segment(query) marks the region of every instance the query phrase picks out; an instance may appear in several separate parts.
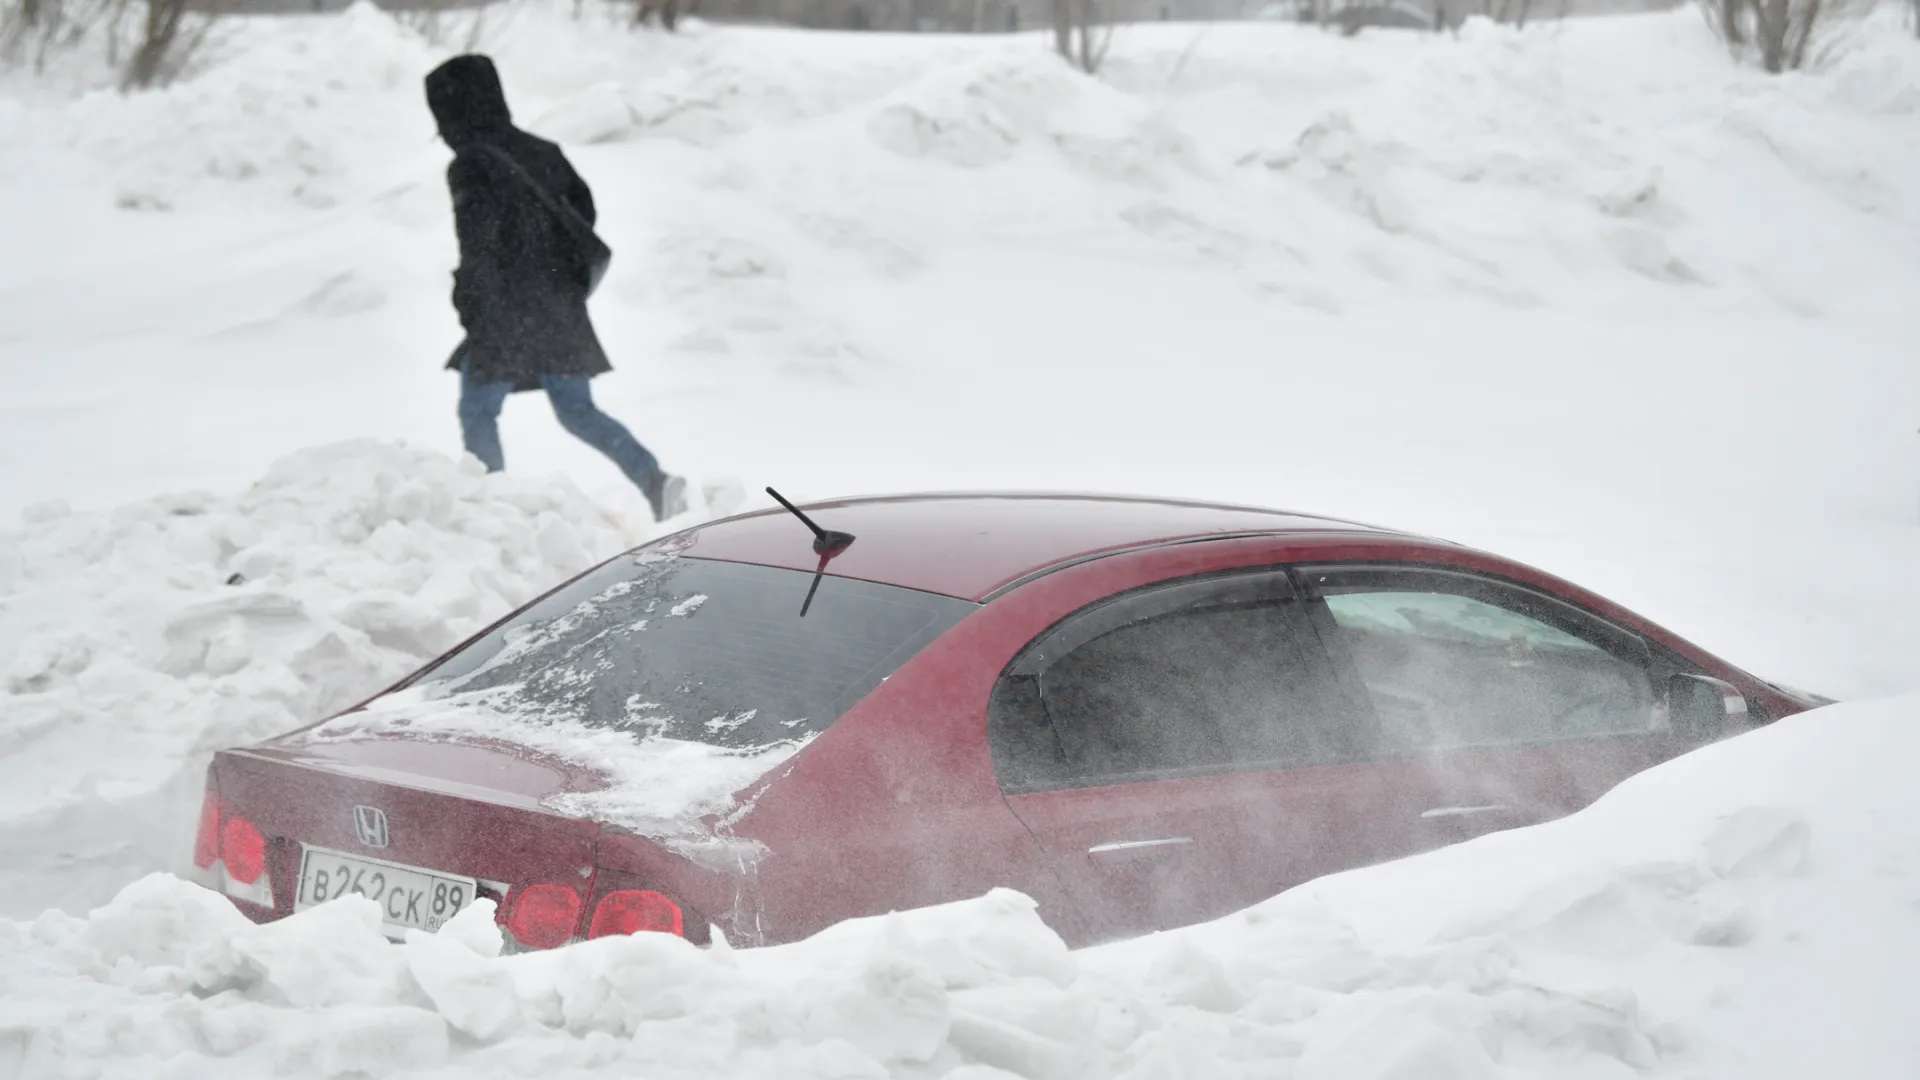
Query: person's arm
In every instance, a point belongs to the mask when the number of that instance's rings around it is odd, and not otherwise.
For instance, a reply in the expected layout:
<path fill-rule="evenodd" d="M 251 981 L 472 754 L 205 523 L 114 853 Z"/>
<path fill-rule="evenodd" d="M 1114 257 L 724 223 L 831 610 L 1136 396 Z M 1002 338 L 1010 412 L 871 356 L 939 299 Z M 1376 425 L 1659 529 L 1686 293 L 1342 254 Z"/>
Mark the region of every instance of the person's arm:
<path fill-rule="evenodd" d="M 502 243 L 501 217 L 496 185 L 486 165 L 474 155 L 461 154 L 448 166 L 447 177 L 452 199 L 460 261 L 454 273 L 453 304 L 464 327 L 470 328 L 480 305 L 497 295 L 497 276 Z"/>

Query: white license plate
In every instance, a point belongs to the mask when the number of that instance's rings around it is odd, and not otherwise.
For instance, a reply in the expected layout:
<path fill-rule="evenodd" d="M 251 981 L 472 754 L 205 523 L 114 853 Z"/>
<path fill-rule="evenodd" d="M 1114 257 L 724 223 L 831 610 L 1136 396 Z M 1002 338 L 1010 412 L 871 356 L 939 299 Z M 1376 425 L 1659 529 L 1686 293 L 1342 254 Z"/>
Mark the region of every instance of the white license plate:
<path fill-rule="evenodd" d="M 388 928 L 436 931 L 476 897 L 476 880 L 305 845 L 295 906 L 297 910 L 348 895 L 363 895 L 379 905 Z"/>

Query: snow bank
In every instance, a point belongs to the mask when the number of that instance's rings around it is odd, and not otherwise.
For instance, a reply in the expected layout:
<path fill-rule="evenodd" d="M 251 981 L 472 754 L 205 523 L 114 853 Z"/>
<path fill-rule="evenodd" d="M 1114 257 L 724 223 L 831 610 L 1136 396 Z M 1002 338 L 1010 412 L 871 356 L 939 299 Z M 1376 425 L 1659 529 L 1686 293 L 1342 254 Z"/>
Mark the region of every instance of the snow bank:
<path fill-rule="evenodd" d="M 566 143 L 595 190 L 617 259 L 593 310 L 617 369 L 594 392 L 676 470 L 761 476 L 797 496 L 1007 486 L 1156 492 L 1337 513 L 1489 546 L 1580 580 L 1759 672 L 1845 698 L 1920 687 L 1920 578 L 1913 540 L 1914 256 L 1920 249 L 1920 52 L 1901 30 L 1864 36 L 1820 70 L 1778 79 L 1730 64 L 1693 13 L 1348 39 L 1287 26 L 1128 27 L 1098 80 L 1055 64 L 1044 37 L 814 34 L 691 25 L 678 36 L 615 27 L 613 8 L 541 1 L 498 7 L 480 44 L 498 56 L 517 116 Z M 158 94 L 52 94 L 15 72 L 0 77 L 0 250 L 31 254 L 0 262 L 0 459 L 36 464 L 0 471 L 0 515 L 58 496 L 101 515 L 41 511 L 0 545 L 5 778 L 0 794 L 0 911 L 96 903 L 135 874 L 185 856 L 202 755 L 354 698 L 553 578 L 619 541 L 580 497 L 433 464 L 310 464 L 269 484 L 289 501 L 284 516 L 247 500 L 137 501 L 166 486 L 238 487 L 269 460 L 354 433 L 457 450 L 445 357 L 459 333 L 445 300 L 453 234 L 420 76 L 453 49 L 364 4 L 340 16 L 231 19 L 201 73 Z M 502 420 L 512 468 L 567 472 L 602 505 L 635 497 L 625 478 L 522 395 Z M 386 495 L 352 477 L 444 475 L 450 517 L 382 524 Z M 298 520 L 310 511 L 370 540 L 359 548 Z"/>
<path fill-rule="evenodd" d="M 962 241 L 976 231 L 1062 238 L 1110 230 L 1152 250 L 1229 266 L 1250 285 L 1324 308 L 1411 294 L 1526 308 L 1591 299 L 1595 286 L 1686 303 L 1703 286 L 1812 311 L 1879 287 L 1895 264 L 1869 229 L 1887 217 L 1905 234 L 1916 225 L 1902 190 L 1918 150 L 1899 123 L 1920 108 L 1920 65 L 1897 18 L 1873 19 L 1815 73 L 1779 79 L 1729 61 L 1693 11 L 1513 28 L 1475 19 L 1457 35 L 1379 34 L 1351 40 L 1297 26 L 1128 27 L 1100 79 L 1085 78 L 1050 55 L 1041 36 L 840 35 L 691 25 L 682 35 L 635 30 L 613 11 L 529 0 L 495 7 L 480 21 L 477 44 L 497 56 L 518 117 L 535 130 L 647 173 L 646 202 L 672 201 L 647 246 L 757 241 L 796 277 L 788 319 L 805 317 L 807 285 L 829 279 L 834 254 L 866 256 L 879 236 L 910 251 Z M 337 16 L 226 19 L 200 73 L 158 93 L 94 93 L 0 113 L 0 131 L 38 163 L 15 179 L 112 180 L 118 206 L 135 211 L 226 207 L 382 208 L 444 233 L 432 196 L 443 157 L 422 101 L 419 77 L 467 41 L 427 36 L 363 2 Z M 833 352 L 830 328 L 812 327 L 782 342 L 807 355 Z M 1837 254 L 1801 268 L 1780 257 L 1825 236 Z M 1803 202 L 1803 220 L 1784 225 L 1773 210 L 1780 197 Z M 1727 198 L 1727 176 L 1742 176 L 1742 197 Z"/>
<path fill-rule="evenodd" d="M 1279 1077 L 1301 1080 L 1472 1080 L 1670 1076 L 1704 1080 L 1794 1080 L 1811 1075 L 1904 1080 L 1920 1057 L 1909 1009 L 1920 988 L 1920 794 L 1905 764 L 1920 754 L 1920 698 L 1822 709 L 1646 772 L 1574 818 L 1322 880 L 1217 923 L 1071 954 L 1017 893 L 842 924 L 802 943 L 764 950 L 700 949 L 665 935 L 595 941 L 548 953 L 502 957 L 490 905 L 472 907 L 440 933 L 387 944 L 374 905 L 351 897 L 260 928 L 211 893 L 162 874 L 138 881 L 83 919 L 52 912 L 32 922 L 0 922 L 8 1014 L 0 1023 L 0 1060 L 35 1078 L 150 1076 L 163 1069 L 202 1077 L 632 1075 L 1030 1080 Z"/>
<path fill-rule="evenodd" d="M 53 904 L 81 911 L 150 870 L 185 868 L 207 757 L 214 750 L 288 731 L 377 691 L 518 604 L 641 538 L 563 481 L 483 474 L 478 464 L 389 443 L 351 442 L 302 452 L 275 463 L 261 480 L 237 496 L 186 494 L 147 500 L 107 514 L 77 514 L 58 504 L 35 507 L 19 532 L 0 535 L 0 680 L 0 742 L 8 780 L 0 789 L 0 904 L 11 913 L 31 913 Z"/>
<path fill-rule="evenodd" d="M 364 176 L 355 165 L 370 154 L 423 166 L 434 156 L 432 119 L 395 110 L 391 116 L 364 107 L 369 100 L 409 93 L 422 103 L 419 78 L 440 50 L 371 5 L 361 2 L 333 18 L 220 20 L 195 65 L 196 73 L 163 89 L 127 95 L 110 88 L 114 75 L 98 65 L 97 50 L 52 54 L 52 74 L 35 80 L 16 70 L 1 85 L 23 97 L 45 88 L 48 80 L 89 86 L 53 116 L 40 109 L 21 110 L 12 118 L 29 125 L 27 137 L 75 147 L 89 160 L 63 179 L 93 187 L 109 177 L 112 196 L 122 211 L 149 213 L 204 206 L 213 191 L 251 203 L 254 195 L 311 209 L 330 208 L 343 198 L 370 194 L 355 183 Z"/>
<path fill-rule="evenodd" d="M 1920 741 L 1920 697 L 1820 709 L 1681 758 L 1629 779 L 1588 809 L 1556 823 L 1487 837 L 1418 858 L 1321 879 L 1238 915 L 1178 934 L 1110 947 L 1093 967 L 1119 976 L 1160 966 L 1188 996 L 1236 987 L 1239 1001 L 1256 1003 L 1273 984 L 1297 984 L 1251 1008 L 1317 1014 L 1302 1043 L 1298 1077 L 1663 1075 L 1783 1078 L 1825 1073 L 1879 1077 L 1909 1076 L 1920 1062 L 1920 1039 L 1906 1018 L 1920 982 L 1920 800 L 1908 766 Z M 1210 1018 L 1193 1035 L 1231 1030 L 1221 1018 Z"/>

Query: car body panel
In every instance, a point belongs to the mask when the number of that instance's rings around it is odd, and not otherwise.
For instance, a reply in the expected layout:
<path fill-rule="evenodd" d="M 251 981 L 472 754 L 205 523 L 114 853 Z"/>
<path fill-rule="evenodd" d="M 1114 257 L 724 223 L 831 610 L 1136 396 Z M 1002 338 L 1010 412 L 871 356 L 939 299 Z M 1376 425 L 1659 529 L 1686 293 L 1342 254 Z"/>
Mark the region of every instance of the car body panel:
<path fill-rule="evenodd" d="M 1614 738 L 1483 750 L 1442 761 L 1429 757 L 1288 769 L 1237 770 L 1044 792 L 1004 792 L 995 771 L 986 717 L 997 680 L 1028 644 L 1077 611 L 1126 591 L 1224 570 L 1316 564 L 1406 564 L 1455 568 L 1527 587 L 1576 605 L 1736 687 L 1763 722 L 1810 706 L 1637 616 L 1560 578 L 1497 556 L 1437 540 L 1316 517 L 1190 503 L 1075 497 L 973 495 L 857 500 L 804 507 L 824 527 L 853 532 L 857 541 L 825 566 L 826 573 L 985 602 L 912 658 L 778 769 L 741 793 L 742 810 L 713 824 L 720 841 L 694 852 L 549 811 L 546 799 L 604 785 L 598 773 L 505 744 L 480 746 L 388 736 L 362 741 L 316 741 L 309 729 L 215 757 L 212 784 L 270 835 L 356 852 L 351 807 L 376 799 L 393 825 L 391 850 L 370 854 L 449 873 L 515 882 L 570 880 L 591 891 L 596 869 L 669 891 L 740 944 L 772 944 L 804 937 L 842 919 L 1016 888 L 1036 898 L 1044 917 L 1075 945 L 1224 914 L 1314 876 L 1577 810 L 1622 778 L 1687 748 L 1653 738 Z M 682 556 L 816 571 L 810 532 L 782 510 L 703 525 L 657 542 Z M 270 863 L 277 905 L 254 918 L 288 914 L 299 845 L 277 839 Z M 1509 812 L 1434 816 L 1429 811 L 1492 806 Z"/>
<path fill-rule="evenodd" d="M 987 696 L 1004 658 L 1009 613 L 989 606 L 970 616 L 905 665 L 786 765 L 746 794 L 754 808 L 733 826 L 733 834 L 762 843 L 769 853 L 758 868 L 758 943 L 795 941 L 843 919 L 850 910 L 878 913 L 978 895 L 996 887 L 1012 887 L 1033 896 L 1049 923 L 1078 938 L 1078 911 L 1061 889 L 1035 839 L 1005 803 L 988 758 L 984 718 Z"/>
<path fill-rule="evenodd" d="M 1219 534 L 1303 530 L 1367 530 L 1366 526 L 1306 515 L 1211 504 L 1085 496 L 960 494 L 912 497 L 885 497 L 824 503 L 804 508 L 810 515 L 857 540 L 827 564 L 830 573 L 978 601 L 1033 572 L 1095 554 Z M 677 548 L 689 556 L 814 571 L 820 564 L 809 532 L 787 512 L 775 508 L 698 527 L 678 537 Z"/>
<path fill-rule="evenodd" d="M 977 829 L 1003 851 L 1017 851 L 998 816 L 985 719 L 994 679 L 1027 643 L 1073 612 L 1116 593 L 1194 574 L 1311 561 L 1424 561 L 1493 573 L 1581 601 L 1597 598 L 1510 561 L 1440 542 L 1366 532 L 1314 532 L 1180 542 L 1070 565 L 1024 585 L 970 616 L 827 731 L 767 787 L 735 832 L 764 842 L 772 853 L 760 868 L 767 942 L 812 932 L 834 921 L 829 895 L 858 895 L 860 910 L 881 911 L 973 895 L 1002 883 L 1040 891 L 1042 911 L 1075 944 L 1158 927 L 1174 909 L 1218 915 L 1325 872 L 1412 853 L 1468 834 L 1471 822 L 1422 819 L 1421 812 L 1479 796 L 1447 777 L 1517 777 L 1531 796 L 1523 805 L 1529 821 L 1565 813 L 1597 795 L 1586 769 L 1600 757 L 1598 772 L 1614 779 L 1642 768 L 1650 747 L 1624 740 L 1597 747 L 1518 748 L 1493 752 L 1483 769 L 1430 770 L 1422 761 L 1196 777 L 1004 798 L 1053 861 L 1055 882 L 1036 877 L 1032 866 L 984 861 L 926 874 L 927 853 L 952 848 L 952 837 Z M 1143 852 L 1136 858 L 1089 858 L 1090 846 L 1164 834 L 1194 838 L 1192 849 Z M 1307 846 L 1285 844 L 1250 811 L 1255 805 L 1309 824 L 1295 831 L 1317 837 Z M 840 823 L 846 848 L 829 851 L 809 842 L 821 820 Z M 785 893 L 768 883 L 784 863 L 808 883 Z M 1184 898 L 1166 879 L 1207 874 Z"/>
<path fill-rule="evenodd" d="M 312 739 L 297 735 L 281 736 L 251 749 L 249 757 L 331 772 L 340 776 L 387 783 L 463 798 L 487 796 L 514 808 L 543 812 L 544 800 L 560 794 L 601 790 L 607 783 L 603 774 L 508 742 L 455 742 L 442 738 L 417 737 L 398 732 L 384 732 L 375 738 Z"/>
<path fill-rule="evenodd" d="M 545 809 L 527 798 L 524 781 L 532 777 L 519 753 L 468 746 L 446 760 L 461 762 L 468 780 L 450 787 L 443 778 L 411 773 L 397 766 L 401 760 L 420 761 L 421 745 L 406 739 L 384 739 L 360 744 L 360 755 L 330 757 L 311 753 L 222 751 L 211 768 L 219 797 L 269 837 L 268 871 L 274 896 L 273 916 L 292 914 L 303 844 L 489 882 L 510 873 L 516 881 L 561 881 L 585 885 L 592 877 L 597 826 Z M 388 827 L 385 847 L 364 845 L 355 832 L 355 806 L 372 806 L 384 813 Z M 487 778 L 512 775 L 524 783 L 521 793 L 489 788 Z M 374 775 L 358 764 L 392 754 Z"/>
<path fill-rule="evenodd" d="M 1651 738 L 1610 738 L 1541 746 L 1503 747 L 1407 760 L 1276 770 L 1246 770 L 1079 790 L 1009 795 L 1010 803 L 1056 860 L 1061 876 L 1083 903 L 1082 918 L 1100 939 L 1135 934 L 1227 913 L 1323 873 L 1407 855 L 1483 832 L 1550 819 L 1579 808 L 1625 777 L 1671 755 Z M 1505 559 L 1437 542 L 1356 534 L 1295 534 L 1192 543 L 1103 560 L 1052 575 L 1039 584 L 1057 597 L 1044 616 L 1055 621 L 1104 596 L 1185 576 L 1310 562 L 1409 563 L 1455 567 L 1526 584 L 1627 621 L 1644 623 L 1568 584 Z M 1508 815 L 1424 816 L 1431 810 L 1508 805 Z M 1172 841 L 1128 849 L 1109 845 Z M 1726 668 L 1695 650 L 1713 671 Z"/>
<path fill-rule="evenodd" d="M 1195 776 L 1008 796 L 1011 806 L 1047 849 L 1091 932 L 1081 943 L 1122 938 L 1227 914 L 1324 874 L 1383 861 L 1420 851 L 1406 822 L 1417 817 L 1418 797 L 1390 770 L 1362 763 L 1279 770 L 1225 771 Z"/>

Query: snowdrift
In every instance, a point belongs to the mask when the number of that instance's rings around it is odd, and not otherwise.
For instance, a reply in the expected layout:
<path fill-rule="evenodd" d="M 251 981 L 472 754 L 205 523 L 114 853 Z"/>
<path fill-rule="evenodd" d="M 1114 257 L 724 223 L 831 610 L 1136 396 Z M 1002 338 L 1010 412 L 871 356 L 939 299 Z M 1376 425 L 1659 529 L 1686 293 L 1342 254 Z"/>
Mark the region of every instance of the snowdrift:
<path fill-rule="evenodd" d="M 7 776 L 0 798 L 0 911 L 30 915 L 52 905 L 84 910 L 149 870 L 185 870 L 207 759 L 214 750 L 271 736 L 318 719 L 377 691 L 531 597 L 642 538 L 564 481 L 484 474 L 478 462 L 388 443 L 351 442 L 302 452 L 275 463 L 261 480 L 237 495 L 183 494 L 150 500 L 107 513 L 77 513 L 58 503 L 34 508 L 20 532 L 0 535 L 0 658 L 0 746 Z"/>
<path fill-rule="evenodd" d="M 1909 1004 L 1920 995 L 1920 850 L 1910 840 L 1920 801 L 1908 764 L 1920 751 L 1920 698 L 1823 708 L 1645 772 L 1572 818 L 1318 881 L 1214 924 L 1071 954 L 1016 893 L 843 924 L 803 943 L 765 950 L 700 949 L 664 935 L 599 940 L 548 953 L 504 957 L 488 905 L 467 910 L 440 933 L 388 944 L 373 904 L 350 898 L 256 928 L 214 894 L 163 874 L 142 879 L 82 919 L 51 912 L 32 922 L 0 922 L 0 1067 L 28 1077 L 509 1076 L 1068 1078 L 1289 1077 L 1299 1080 L 1474 1080 L 1651 1076 L 1769 1080 L 1824 1075 L 1903 1080 L 1920 1060 Z"/>
<path fill-rule="evenodd" d="M 1920 962 L 1914 701 L 1829 708 L 1663 766 L 1570 820 L 1312 884 L 1218 924 L 1071 955 L 1014 894 L 849 924 L 792 947 L 748 953 L 647 937 L 506 958 L 482 908 L 439 935 L 388 946 L 369 907 L 343 902 L 261 928 L 179 879 L 208 752 L 301 724 L 365 695 L 518 602 L 638 538 L 619 516 L 625 481 L 518 401 L 503 421 L 514 475 L 485 478 L 456 463 L 447 355 L 452 230 L 419 76 L 453 50 L 363 3 L 340 16 L 227 20 L 199 74 L 159 94 L 112 94 L 96 57 L 40 78 L 0 72 L 0 251 L 1 436 L 0 499 L 0 613 L 0 917 L 0 1029 L 0 1074 L 36 1077 L 515 1075 L 1386 1080 L 1912 1078 L 1920 1048 L 1909 1022 Z M 522 121 L 563 142 L 594 186 L 616 259 L 594 314 L 619 370 L 595 391 L 675 469 L 766 476 L 796 495 L 1007 486 L 1163 492 L 1376 519 L 1509 552 L 1587 583 L 1759 672 L 1846 698 L 1920 687 L 1912 402 L 1920 399 L 1912 270 L 1920 256 L 1920 53 L 1899 25 L 1873 26 L 1817 71 L 1776 79 L 1730 65 L 1693 13 L 1348 40 L 1287 26 L 1148 26 L 1124 30 L 1101 79 L 1079 77 L 1048 55 L 1045 36 L 831 35 L 690 25 L 682 35 L 642 34 L 558 2 L 496 7 L 484 35 Z"/>
<path fill-rule="evenodd" d="M 1778 79 L 1731 63 L 1693 12 L 1345 39 L 1299 27 L 1232 24 L 1127 27 L 1099 79 L 1058 64 L 1044 35 L 857 35 L 698 25 L 676 35 L 637 31 L 605 7 L 532 0 L 490 8 L 479 44 L 498 57 L 518 117 L 565 144 L 596 192 L 615 262 L 593 310 L 617 371 L 595 383 L 598 397 L 676 471 L 746 477 L 806 496 L 1009 486 L 1179 494 L 1373 519 L 1502 551 L 1582 581 L 1758 672 L 1839 697 L 1886 695 L 1920 686 L 1920 561 L 1913 556 L 1917 315 L 1909 287 L 1920 252 L 1920 49 L 1891 13 L 1814 71 Z M 275 458 L 356 435 L 458 452 L 445 357 L 460 334 L 446 299 L 455 254 L 442 167 L 418 78 L 463 41 L 457 28 L 435 41 L 365 3 L 338 15 L 229 19 L 197 75 L 156 94 L 69 93 L 100 78 L 82 58 L 43 79 L 0 72 L 0 248 L 32 255 L 0 262 L 0 369 L 18 376 L 0 406 L 0 460 L 37 463 L 0 474 L 0 519 L 54 497 L 97 511 L 178 487 L 237 491 Z M 516 398 L 502 421 L 511 469 L 569 474 L 596 503 L 638 511 L 624 477 L 554 426 L 540 403 Z M 1781 567 L 1815 565 L 1818 581 L 1782 581 Z"/>
<path fill-rule="evenodd" d="M 610 219 L 615 249 L 685 253 L 644 276 L 695 300 L 686 261 L 730 263 L 725 247 L 754 249 L 758 272 L 714 267 L 732 301 L 693 304 L 711 325 L 741 301 L 769 309 L 694 336 L 850 362 L 857 349 L 805 302 L 851 260 L 899 276 L 981 236 L 1079 241 L 1102 253 L 1181 259 L 1227 271 L 1245 286 L 1311 306 L 1347 311 L 1412 296 L 1515 308 L 1696 304 L 1700 291 L 1810 314 L 1878 300 L 1911 255 L 1916 221 L 1903 187 L 1920 149 L 1900 121 L 1920 109 L 1920 64 L 1896 16 L 1870 21 L 1810 75 L 1776 79 L 1729 61 L 1693 11 L 1511 28 L 1476 19 L 1456 34 L 1374 33 L 1357 41 L 1292 25 L 1128 26 L 1099 80 L 1056 62 L 1043 35 L 848 35 L 690 25 L 682 35 L 635 32 L 619 13 L 525 0 L 484 15 L 477 44 L 497 56 L 521 122 L 582 152 L 595 172 L 641 173 L 642 221 Z M 69 57 L 53 79 L 14 72 L 5 84 L 36 105 L 0 112 L 0 130 L 36 164 L 0 173 L 17 186 L 81 186 L 132 229 L 172 212 L 325 210 L 336 221 L 372 215 L 447 239 L 437 176 L 444 157 L 420 98 L 419 75 L 466 42 L 454 26 L 431 39 L 364 1 L 336 16 L 227 19 L 193 77 L 157 93 L 49 98 L 48 87 L 101 82 L 87 55 Z M 634 280 L 626 299 L 652 299 Z"/>

